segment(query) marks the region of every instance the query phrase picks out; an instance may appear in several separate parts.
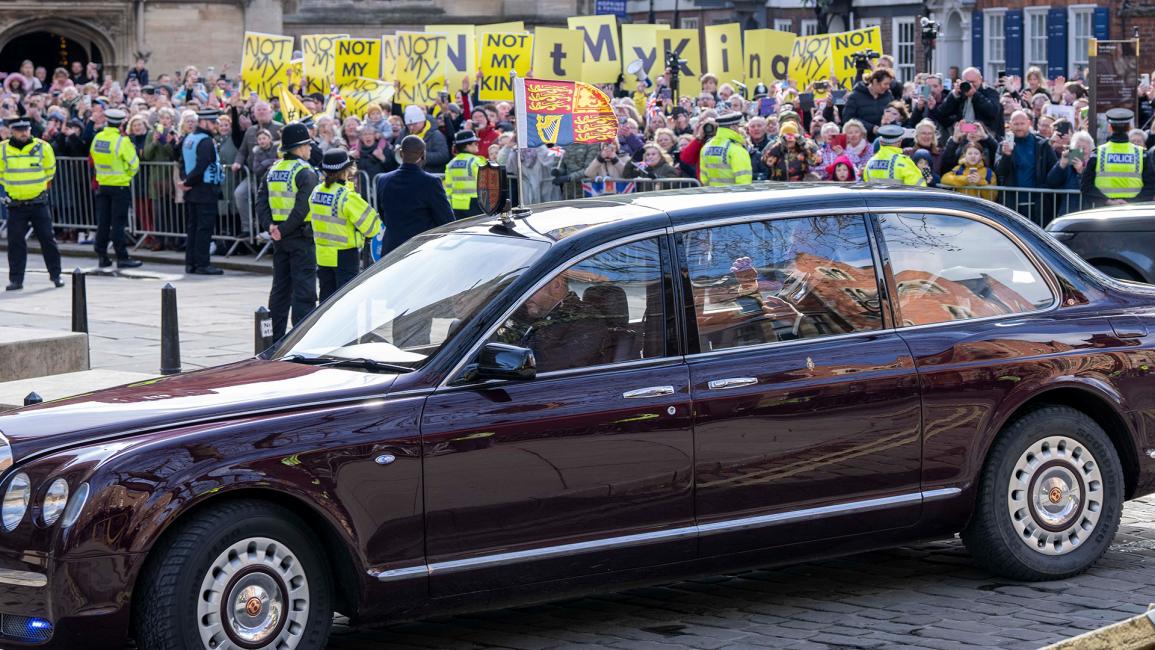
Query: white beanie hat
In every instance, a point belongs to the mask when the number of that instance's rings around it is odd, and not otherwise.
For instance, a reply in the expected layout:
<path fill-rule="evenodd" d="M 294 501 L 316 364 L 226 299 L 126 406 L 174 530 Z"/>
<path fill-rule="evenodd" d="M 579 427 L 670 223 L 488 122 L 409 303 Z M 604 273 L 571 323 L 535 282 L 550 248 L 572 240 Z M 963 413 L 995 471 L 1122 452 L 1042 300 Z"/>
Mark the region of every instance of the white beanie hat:
<path fill-rule="evenodd" d="M 418 124 L 427 120 L 424 111 L 419 107 L 415 105 L 410 105 L 405 108 L 404 113 L 404 121 L 405 125 Z"/>

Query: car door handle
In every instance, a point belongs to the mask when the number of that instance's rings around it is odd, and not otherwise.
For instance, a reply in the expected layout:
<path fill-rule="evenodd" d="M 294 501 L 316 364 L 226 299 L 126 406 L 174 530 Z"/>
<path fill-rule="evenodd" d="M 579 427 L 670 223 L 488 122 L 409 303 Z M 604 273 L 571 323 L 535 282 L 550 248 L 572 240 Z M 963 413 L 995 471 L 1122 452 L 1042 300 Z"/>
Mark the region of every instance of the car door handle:
<path fill-rule="evenodd" d="M 672 395 L 676 392 L 673 386 L 654 386 L 627 391 L 622 394 L 623 398 L 628 399 L 637 399 L 652 398 Z"/>
<path fill-rule="evenodd" d="M 758 379 L 753 377 L 734 377 L 722 379 L 713 380 L 708 383 L 709 390 L 723 390 L 753 385 L 758 384 Z"/>

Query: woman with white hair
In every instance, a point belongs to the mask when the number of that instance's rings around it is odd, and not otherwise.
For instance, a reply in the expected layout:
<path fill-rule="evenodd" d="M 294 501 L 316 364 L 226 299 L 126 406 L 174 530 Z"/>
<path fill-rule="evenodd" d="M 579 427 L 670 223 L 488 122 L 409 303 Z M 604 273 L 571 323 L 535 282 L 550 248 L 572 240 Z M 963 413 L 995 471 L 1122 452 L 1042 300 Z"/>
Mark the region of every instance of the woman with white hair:
<path fill-rule="evenodd" d="M 1055 216 L 1059 216 L 1082 209 L 1082 197 L 1079 193 L 1082 174 L 1089 156 L 1095 151 L 1095 141 L 1088 131 L 1079 131 L 1072 134 L 1069 145 L 1063 147 L 1059 160 L 1046 175 L 1046 186 L 1052 189 L 1073 191 L 1057 195 Z"/>

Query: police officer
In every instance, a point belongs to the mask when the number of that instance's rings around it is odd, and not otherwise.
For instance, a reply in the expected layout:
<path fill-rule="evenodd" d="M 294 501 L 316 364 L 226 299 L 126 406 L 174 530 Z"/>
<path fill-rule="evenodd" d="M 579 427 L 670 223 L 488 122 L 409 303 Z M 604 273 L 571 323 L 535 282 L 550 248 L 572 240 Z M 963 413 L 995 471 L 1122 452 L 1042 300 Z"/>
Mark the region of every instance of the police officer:
<path fill-rule="evenodd" d="M 139 168 L 139 161 L 133 143 L 119 131 L 119 127 L 126 118 L 126 113 L 119 109 L 109 109 L 104 112 L 108 124 L 94 137 L 90 150 L 96 176 L 95 209 L 97 220 L 97 231 L 95 245 L 100 267 L 110 267 L 112 263 L 107 252 L 110 236 L 117 259 L 117 268 L 131 268 L 141 266 L 142 262 L 129 257 L 125 239 L 129 206 L 132 199 L 130 185 Z"/>
<path fill-rule="evenodd" d="M 880 141 L 879 150 L 867 161 L 863 173 L 863 181 L 885 184 L 916 186 L 926 186 L 926 179 L 918 167 L 899 147 L 906 130 L 899 125 L 891 124 L 877 128 Z"/>
<path fill-rule="evenodd" d="M 381 231 L 381 223 L 375 210 L 355 191 L 352 180 L 356 172 L 355 163 L 344 149 L 335 149 L 324 153 L 322 162 L 323 182 L 314 189 L 309 199 L 310 213 L 316 252 L 317 275 L 320 286 L 319 300 L 323 301 L 356 276 L 360 269 L 360 253 L 364 240 L 375 236 Z"/>
<path fill-rule="evenodd" d="M 736 130 L 742 119 L 742 114 L 737 112 L 727 112 L 718 116 L 715 121 L 717 132 L 704 144 L 700 157 L 700 174 L 702 183 L 707 186 L 724 186 L 752 183 L 752 167 L 749 153 L 746 147 L 744 139 Z"/>
<path fill-rule="evenodd" d="M 454 137 L 454 147 L 456 155 L 446 167 L 444 186 L 456 219 L 462 219 L 481 213 L 477 200 L 477 170 L 487 162 L 478 155 L 479 139 L 473 131 L 462 130 Z"/>
<path fill-rule="evenodd" d="M 9 282 L 6 291 L 22 290 L 27 257 L 26 235 L 30 224 L 39 242 L 47 270 L 55 287 L 62 287 L 60 254 L 53 233 L 51 216 L 47 200 L 47 189 L 56 172 L 55 156 L 51 144 L 31 136 L 31 122 L 25 118 L 16 118 L 8 121 L 11 137 L 0 144 L 0 184 L 5 190 L 8 209 L 7 237 L 8 241 Z"/>
<path fill-rule="evenodd" d="M 1080 181 L 1082 194 L 1090 198 L 1095 205 L 1121 205 L 1133 201 L 1149 201 L 1155 193 L 1155 165 L 1149 164 L 1142 148 L 1130 143 L 1128 135 L 1134 115 L 1130 109 L 1116 108 L 1106 112 L 1110 133 L 1108 141 L 1098 147 L 1085 165 Z"/>
<path fill-rule="evenodd" d="M 311 311 L 316 303 L 316 264 L 312 228 L 309 219 L 309 197 L 318 183 L 317 174 L 308 162 L 312 143 L 306 127 L 298 122 L 285 126 L 281 134 L 281 158 L 272 166 L 258 189 L 257 211 L 261 226 L 269 232 L 273 240 L 273 280 L 269 298 L 269 306 L 274 338 L 279 340 L 285 334 L 290 314 L 294 326 Z"/>
<path fill-rule="evenodd" d="M 217 119 L 221 115 L 217 109 L 203 109 L 197 112 L 198 123 L 196 131 L 186 136 L 181 146 L 182 165 L 181 169 L 184 188 L 184 198 L 186 210 L 186 272 L 204 275 L 221 275 L 224 271 L 210 264 L 210 248 L 212 236 L 218 216 L 218 204 L 223 176 L 223 170 L 213 136 L 218 132 Z"/>

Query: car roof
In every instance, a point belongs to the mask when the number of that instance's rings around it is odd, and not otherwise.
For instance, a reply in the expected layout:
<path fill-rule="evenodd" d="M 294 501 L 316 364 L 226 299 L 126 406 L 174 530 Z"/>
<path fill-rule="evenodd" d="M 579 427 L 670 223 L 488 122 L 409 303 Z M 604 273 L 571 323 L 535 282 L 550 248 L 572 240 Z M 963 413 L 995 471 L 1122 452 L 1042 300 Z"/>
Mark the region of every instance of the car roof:
<path fill-rule="evenodd" d="M 1093 208 L 1063 215 L 1060 219 L 1078 219 L 1082 218 L 1095 219 L 1102 219 L 1126 217 L 1155 216 L 1155 202 L 1141 202 L 1118 206 L 1108 206 Z"/>
<path fill-rule="evenodd" d="M 586 239 L 585 234 L 599 240 L 671 226 L 688 225 L 714 219 L 764 212 L 768 214 L 825 209 L 835 210 L 864 209 L 868 206 L 911 207 L 950 207 L 974 210 L 990 215 L 996 211 L 984 208 L 985 202 L 953 191 L 923 188 L 822 182 L 799 183 L 763 182 L 733 187 L 698 187 L 553 202 L 530 206 L 528 213 L 514 214 L 513 225 L 506 233 L 557 242 L 569 238 Z M 458 225 L 457 230 L 502 232 L 502 223 L 498 217 L 479 217 Z"/>

